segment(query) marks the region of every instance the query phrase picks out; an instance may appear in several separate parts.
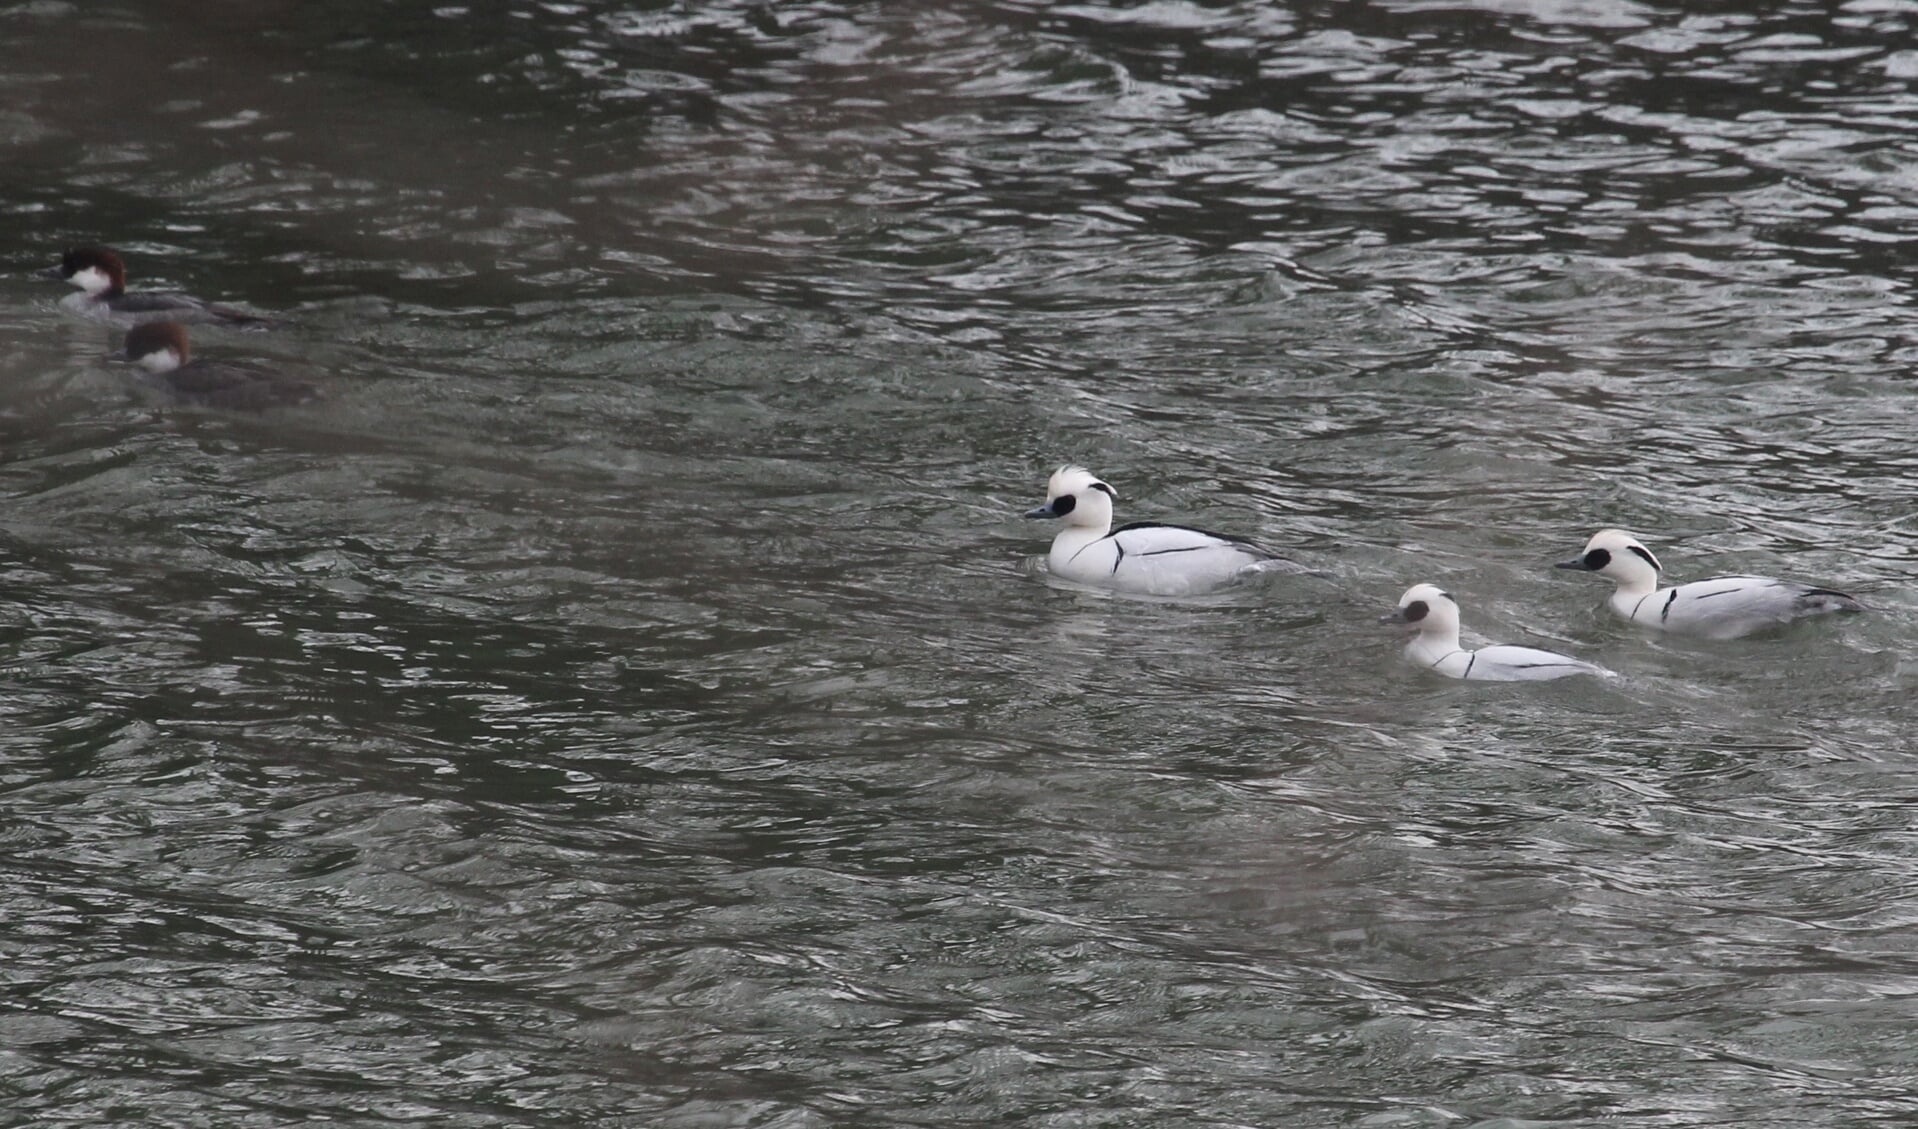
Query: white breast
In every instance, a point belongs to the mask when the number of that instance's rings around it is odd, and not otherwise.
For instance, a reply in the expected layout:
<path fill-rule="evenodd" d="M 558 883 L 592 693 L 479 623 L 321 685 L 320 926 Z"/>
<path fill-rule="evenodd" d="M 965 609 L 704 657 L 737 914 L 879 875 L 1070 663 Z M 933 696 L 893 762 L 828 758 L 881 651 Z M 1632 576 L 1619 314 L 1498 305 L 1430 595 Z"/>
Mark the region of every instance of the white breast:
<path fill-rule="evenodd" d="M 113 317 L 113 311 L 109 304 L 91 294 L 78 291 L 63 296 L 59 303 L 60 308 L 73 315 L 93 320 L 110 321 Z"/>

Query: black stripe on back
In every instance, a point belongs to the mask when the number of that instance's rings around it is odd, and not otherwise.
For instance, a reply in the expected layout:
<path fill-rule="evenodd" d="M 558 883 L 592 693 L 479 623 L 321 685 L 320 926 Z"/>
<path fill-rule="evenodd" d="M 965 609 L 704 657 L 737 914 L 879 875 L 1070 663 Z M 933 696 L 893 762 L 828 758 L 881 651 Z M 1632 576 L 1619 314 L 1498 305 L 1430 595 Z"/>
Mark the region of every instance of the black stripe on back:
<path fill-rule="evenodd" d="M 1152 529 L 1171 529 L 1195 533 L 1221 541 L 1262 556 L 1273 557 L 1277 554 L 1252 541 L 1196 527 L 1153 521 L 1137 521 L 1120 526 L 1107 536 L 1114 537 L 1129 530 Z"/>

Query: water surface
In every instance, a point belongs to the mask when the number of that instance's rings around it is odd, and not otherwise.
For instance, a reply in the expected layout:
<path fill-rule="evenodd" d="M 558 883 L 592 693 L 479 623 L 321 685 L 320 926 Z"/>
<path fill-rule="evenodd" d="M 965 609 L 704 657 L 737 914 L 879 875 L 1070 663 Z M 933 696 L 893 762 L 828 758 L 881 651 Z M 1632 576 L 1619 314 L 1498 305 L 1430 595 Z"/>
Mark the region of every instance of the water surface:
<path fill-rule="evenodd" d="M 1646 3 L 952 4 L 87 5 L 0 3 L 0 585 L 0 867 L 0 1125 L 929 1126 L 1901 1125 L 1918 1112 L 1918 842 L 1913 836 L 1911 247 L 1918 216 L 1918 66 L 1909 11 L 1892 4 L 1778 5 L 1760 16 Z M 181 410 L 142 393 L 29 272 L 83 241 L 122 247 L 136 279 L 290 314 L 282 332 L 196 334 L 202 354 L 270 358 L 327 382 L 326 404 L 261 417 Z M 1047 533 L 1017 520 L 1067 459 L 1110 479 L 1124 519 L 1184 520 L 1271 542 L 1315 571 L 1195 601 L 1120 598 L 1049 584 L 1036 564 Z M 1650 638 L 1608 618 L 1602 582 L 1549 569 L 1606 524 L 1636 529 L 1678 579 L 1754 570 L 1856 590 L 1874 614 L 1722 646 Z M 1470 639 L 1573 650 L 1623 677 L 1524 687 L 1447 684 L 1403 667 L 1375 616 L 1420 579 L 1459 595 Z"/>

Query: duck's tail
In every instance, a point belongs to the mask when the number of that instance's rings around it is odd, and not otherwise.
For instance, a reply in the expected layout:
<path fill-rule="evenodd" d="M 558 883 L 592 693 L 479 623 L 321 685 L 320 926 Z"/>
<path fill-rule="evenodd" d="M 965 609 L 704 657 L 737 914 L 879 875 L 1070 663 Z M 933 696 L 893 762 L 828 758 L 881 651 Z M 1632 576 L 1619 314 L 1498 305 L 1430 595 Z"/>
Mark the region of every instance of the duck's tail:
<path fill-rule="evenodd" d="M 1851 595 L 1831 589 L 1809 588 L 1798 595 L 1797 603 L 1807 614 L 1820 614 L 1838 612 L 1856 613 L 1868 610 L 1864 604 Z"/>

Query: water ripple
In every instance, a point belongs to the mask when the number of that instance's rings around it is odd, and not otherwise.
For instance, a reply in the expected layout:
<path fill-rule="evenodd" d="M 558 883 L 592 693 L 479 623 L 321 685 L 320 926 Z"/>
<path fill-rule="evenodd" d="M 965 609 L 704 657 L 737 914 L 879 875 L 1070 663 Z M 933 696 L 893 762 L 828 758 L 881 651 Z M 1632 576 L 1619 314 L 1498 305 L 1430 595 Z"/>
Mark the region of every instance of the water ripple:
<path fill-rule="evenodd" d="M 146 286 L 177 286 L 292 313 L 283 333 L 195 337 L 206 355 L 248 353 L 324 371 L 327 403 L 257 420 L 181 410 L 131 396 L 100 329 L 60 319 L 49 291 L 1 279 L 0 540 L 5 982 L 0 1085 L 33 1125 L 454 1121 L 464 1125 L 1851 1124 L 1913 1114 L 1908 747 L 1913 718 L 1907 245 L 1914 215 L 1911 14 L 1892 4 L 1690 13 L 1646 3 L 987 3 L 905 8 L 728 2 L 390 6 L 198 15 L 21 3 L 5 10 L 8 259 L 17 276 L 67 243 L 117 242 Z M 1108 476 L 1126 519 L 1188 520 L 1273 542 L 1313 570 L 1196 602 L 1129 600 L 1048 583 L 1026 509 L 1067 459 Z M 1607 616 L 1602 583 L 1549 568 L 1604 524 L 1634 527 L 1681 580 L 1748 569 L 1858 589 L 1874 614 L 1720 647 L 1641 635 Z M 1402 667 L 1375 617 L 1415 578 L 1460 591 L 1471 638 L 1562 646 L 1621 671 L 1615 684 L 1444 685 Z"/>

